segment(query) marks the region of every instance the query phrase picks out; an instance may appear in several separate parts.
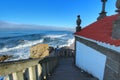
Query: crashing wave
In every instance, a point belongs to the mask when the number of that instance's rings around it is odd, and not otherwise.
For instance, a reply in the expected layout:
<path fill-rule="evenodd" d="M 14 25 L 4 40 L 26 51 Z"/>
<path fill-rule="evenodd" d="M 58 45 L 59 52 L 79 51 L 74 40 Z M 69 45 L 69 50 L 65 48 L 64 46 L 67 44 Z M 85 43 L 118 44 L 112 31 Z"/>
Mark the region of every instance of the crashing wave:
<path fill-rule="evenodd" d="M 0 52 L 8 52 L 9 51 L 18 49 L 28 47 L 32 46 L 36 44 L 44 42 L 43 41 L 43 39 L 39 40 L 33 41 L 26 41 L 26 43 L 25 44 L 21 44 L 15 47 L 9 48 L 4 47 L 4 48 L 0 50 Z"/>
<path fill-rule="evenodd" d="M 30 48 L 32 46 L 40 43 L 44 43 L 55 48 L 57 46 L 61 47 L 70 46 L 74 41 L 74 39 L 72 33 L 68 32 L 63 32 L 64 31 L 60 32 L 45 32 L 41 34 L 35 33 L 37 34 L 28 34 L 28 32 L 25 36 L 25 34 L 20 36 L 15 37 L 15 36 L 13 37 L 0 39 L 0 43 L 5 43 L 4 44 L 4 47 L 3 44 L 0 45 L 3 47 L 0 47 L 0 54 L 6 54 L 6 55 L 8 54 L 13 55 L 12 59 L 8 60 L 10 61 L 14 60 L 25 59 L 29 58 Z"/>
<path fill-rule="evenodd" d="M 48 37 L 49 38 L 60 38 L 68 35 L 66 34 L 58 35 L 60 34 L 56 35 L 51 35 L 53 34 L 44 36 L 44 38 Z"/>
<path fill-rule="evenodd" d="M 59 46 L 60 48 L 63 47 L 69 46 L 74 43 L 75 39 L 73 38 L 71 39 L 69 39 L 66 44 L 61 45 Z"/>

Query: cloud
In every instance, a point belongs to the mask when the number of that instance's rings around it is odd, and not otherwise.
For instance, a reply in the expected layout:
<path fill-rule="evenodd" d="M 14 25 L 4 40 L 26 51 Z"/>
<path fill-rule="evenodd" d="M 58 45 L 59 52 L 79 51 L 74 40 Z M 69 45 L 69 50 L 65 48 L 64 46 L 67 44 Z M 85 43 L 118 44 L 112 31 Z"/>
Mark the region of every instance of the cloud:
<path fill-rule="evenodd" d="M 0 21 L 0 30 L 55 30 L 53 31 L 58 30 L 56 31 L 61 30 L 59 31 L 63 30 L 62 31 L 64 30 L 67 31 L 65 30 L 70 31 L 74 31 L 74 29 L 72 28 L 59 27 L 51 26 L 45 26 L 39 25 L 25 24 L 17 24 L 3 21 Z"/>

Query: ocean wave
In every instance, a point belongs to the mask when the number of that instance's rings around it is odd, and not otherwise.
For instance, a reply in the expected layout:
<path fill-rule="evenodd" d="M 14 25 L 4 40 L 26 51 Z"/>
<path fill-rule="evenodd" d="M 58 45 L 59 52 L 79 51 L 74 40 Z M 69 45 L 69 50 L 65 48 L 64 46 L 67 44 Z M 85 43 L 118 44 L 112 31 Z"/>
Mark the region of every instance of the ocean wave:
<path fill-rule="evenodd" d="M 74 43 L 75 39 L 73 37 L 72 39 L 68 39 L 67 43 L 59 46 L 61 48 L 62 47 L 69 46 Z"/>
<path fill-rule="evenodd" d="M 51 35 L 53 34 L 44 36 L 44 38 L 59 38 L 67 36 L 67 34 L 63 34 L 59 35 L 61 34 L 55 35 Z"/>
<path fill-rule="evenodd" d="M 43 39 L 39 40 L 31 41 L 25 41 L 25 44 L 19 44 L 18 46 L 10 48 L 7 48 L 5 47 L 0 50 L 0 52 L 8 52 L 9 51 L 18 49 L 28 47 L 32 46 L 36 44 L 42 43 L 43 41 Z"/>
<path fill-rule="evenodd" d="M 73 42 L 74 44 L 75 39 L 73 38 L 71 39 L 70 39 L 66 42 L 69 43 L 71 45 Z"/>
<path fill-rule="evenodd" d="M 41 43 L 48 44 L 48 45 L 53 47 L 56 48 L 56 46 L 62 47 L 69 46 L 74 42 L 74 38 L 72 34 L 73 33 L 67 32 L 43 32 L 45 33 L 37 34 L 39 33 L 34 34 L 34 33 L 21 35 L 9 37 L 0 38 L 0 54 L 12 55 L 13 57 L 7 61 L 19 60 L 21 59 L 25 59 L 29 58 L 30 52 L 30 47 L 37 44 Z"/>

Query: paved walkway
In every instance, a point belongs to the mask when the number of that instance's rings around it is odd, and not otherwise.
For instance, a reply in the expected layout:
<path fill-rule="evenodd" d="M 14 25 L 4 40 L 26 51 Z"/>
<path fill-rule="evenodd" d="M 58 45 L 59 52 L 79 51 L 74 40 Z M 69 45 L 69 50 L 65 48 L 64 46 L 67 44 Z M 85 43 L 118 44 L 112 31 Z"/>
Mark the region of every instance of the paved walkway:
<path fill-rule="evenodd" d="M 60 58 L 58 67 L 56 68 L 52 76 L 49 76 L 48 80 L 98 80 L 92 77 L 92 76 L 81 70 L 75 67 L 74 64 L 73 58 Z"/>

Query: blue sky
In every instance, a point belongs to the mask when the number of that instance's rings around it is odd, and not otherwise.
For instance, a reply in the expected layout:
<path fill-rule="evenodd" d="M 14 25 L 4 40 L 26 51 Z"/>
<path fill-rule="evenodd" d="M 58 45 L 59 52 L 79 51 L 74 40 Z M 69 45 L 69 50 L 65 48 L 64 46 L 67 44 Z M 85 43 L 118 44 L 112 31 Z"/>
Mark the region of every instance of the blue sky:
<path fill-rule="evenodd" d="M 76 27 L 76 17 L 77 15 L 81 15 L 82 22 L 81 26 L 83 27 L 95 21 L 101 11 L 102 5 L 101 0 L 0 0 L 0 20 L 5 21 L 11 22 L 13 23 L 28 24 L 32 24 L 43 25 L 52 26 L 63 27 L 72 28 Z M 115 5 L 116 0 L 108 0 L 106 4 L 106 9 L 107 15 L 111 15 L 116 14 L 115 11 L 116 10 Z"/>

